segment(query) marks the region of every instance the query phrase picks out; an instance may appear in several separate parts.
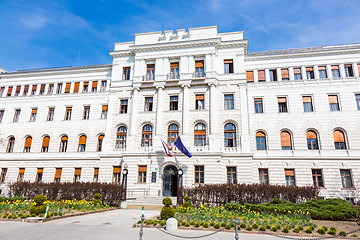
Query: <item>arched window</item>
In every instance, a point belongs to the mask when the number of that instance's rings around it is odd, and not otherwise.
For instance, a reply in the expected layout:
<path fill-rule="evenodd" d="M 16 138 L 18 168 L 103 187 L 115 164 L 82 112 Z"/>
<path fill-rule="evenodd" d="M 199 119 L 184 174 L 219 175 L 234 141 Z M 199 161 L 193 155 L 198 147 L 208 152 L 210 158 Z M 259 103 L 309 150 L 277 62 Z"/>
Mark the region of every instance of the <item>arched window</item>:
<path fill-rule="evenodd" d="M 126 147 L 126 140 L 127 128 L 123 126 L 120 126 L 117 130 L 116 147 L 115 145 L 116 149 L 125 149 Z"/>
<path fill-rule="evenodd" d="M 264 132 L 260 131 L 256 133 L 256 140 L 257 150 L 266 150 L 266 137 Z"/>
<path fill-rule="evenodd" d="M 234 124 L 230 123 L 229 123 L 225 125 L 224 130 L 224 135 L 225 147 L 236 147 L 236 128 Z"/>
<path fill-rule="evenodd" d="M 176 140 L 178 136 L 179 130 L 179 128 L 177 124 L 171 124 L 170 126 L 169 124 L 168 131 L 168 146 L 170 146 L 168 147 L 173 146 L 173 145 Z"/>
<path fill-rule="evenodd" d="M 102 147 L 103 143 L 104 135 L 99 135 L 98 138 L 97 151 L 100 152 L 102 151 Z"/>
<path fill-rule="evenodd" d="M 60 145 L 59 152 L 66 152 L 67 148 L 68 141 L 68 137 L 67 136 L 63 136 L 61 139 Z"/>
<path fill-rule="evenodd" d="M 86 144 L 87 137 L 85 135 L 81 135 L 79 138 L 79 141 L 78 152 L 85 152 Z"/>
<path fill-rule="evenodd" d="M 206 128 L 204 124 L 203 123 L 199 123 L 195 125 L 194 134 L 195 141 L 195 146 L 205 146 L 206 144 Z"/>
<path fill-rule="evenodd" d="M 24 151 L 22 152 L 30 152 L 32 141 L 32 137 L 28 136 L 25 140 Z"/>
<path fill-rule="evenodd" d="M 336 130 L 333 132 L 334 140 L 335 149 L 347 149 L 347 146 L 346 146 L 344 133 L 340 130 Z"/>
<path fill-rule="evenodd" d="M 289 132 L 287 131 L 282 131 L 280 135 L 281 139 L 281 146 L 282 150 L 290 150 L 292 149 L 291 136 Z"/>
<path fill-rule="evenodd" d="M 306 134 L 308 150 L 318 150 L 319 148 L 317 136 L 316 132 L 315 132 L 311 130 L 309 130 L 309 132 L 308 130 Z"/>
<path fill-rule="evenodd" d="M 48 152 L 50 138 L 49 136 L 45 136 L 43 139 L 42 148 L 41 147 L 41 152 Z"/>
<path fill-rule="evenodd" d="M 142 135 L 141 146 L 143 147 L 147 147 L 152 146 L 152 126 L 150 124 L 146 124 L 148 125 L 143 126 L 142 131 Z"/>
<path fill-rule="evenodd" d="M 14 137 L 10 137 L 8 142 L 7 151 L 9 153 L 13 152 L 15 142 L 15 138 Z"/>

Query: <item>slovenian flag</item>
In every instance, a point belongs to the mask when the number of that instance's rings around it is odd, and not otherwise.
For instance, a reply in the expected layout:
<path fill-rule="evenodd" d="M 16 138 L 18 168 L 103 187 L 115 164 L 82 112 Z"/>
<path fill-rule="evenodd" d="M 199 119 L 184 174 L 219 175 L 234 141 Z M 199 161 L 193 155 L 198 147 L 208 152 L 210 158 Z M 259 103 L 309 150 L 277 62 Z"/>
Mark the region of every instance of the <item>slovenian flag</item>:
<path fill-rule="evenodd" d="M 166 142 L 162 139 L 160 139 L 163 147 L 164 149 L 165 154 L 170 157 L 172 157 L 171 152 L 170 154 L 169 148 Z"/>
<path fill-rule="evenodd" d="M 190 158 L 193 156 L 190 153 L 183 144 L 180 138 L 180 136 L 178 136 L 178 137 L 174 144 L 181 152 Z"/>

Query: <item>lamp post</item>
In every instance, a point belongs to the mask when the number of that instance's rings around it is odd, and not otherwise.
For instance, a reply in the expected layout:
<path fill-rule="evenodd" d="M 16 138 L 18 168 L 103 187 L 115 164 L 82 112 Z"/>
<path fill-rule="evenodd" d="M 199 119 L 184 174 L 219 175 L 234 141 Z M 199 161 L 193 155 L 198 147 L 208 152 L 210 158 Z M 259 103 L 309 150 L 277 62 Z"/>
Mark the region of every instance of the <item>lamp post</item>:
<path fill-rule="evenodd" d="M 183 169 L 180 168 L 178 171 L 178 175 L 179 179 L 178 183 L 178 187 L 182 187 L 182 181 Z"/>
<path fill-rule="evenodd" d="M 122 183 L 122 185 L 125 191 L 124 194 L 124 201 L 126 201 L 127 195 L 127 180 L 128 170 L 126 164 L 122 172 L 123 176 Z"/>

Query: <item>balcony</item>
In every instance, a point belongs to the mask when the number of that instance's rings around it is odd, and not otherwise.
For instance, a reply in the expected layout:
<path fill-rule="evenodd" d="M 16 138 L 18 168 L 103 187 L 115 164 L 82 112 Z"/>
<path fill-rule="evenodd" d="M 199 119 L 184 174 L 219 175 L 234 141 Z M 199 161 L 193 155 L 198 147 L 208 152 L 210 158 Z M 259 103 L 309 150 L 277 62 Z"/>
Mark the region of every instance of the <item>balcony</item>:
<path fill-rule="evenodd" d="M 179 80 L 180 78 L 180 77 L 179 73 L 169 73 L 171 74 L 167 74 L 167 80 Z"/>
<path fill-rule="evenodd" d="M 206 76 L 205 72 L 203 71 L 195 71 L 197 72 L 193 72 L 192 78 L 205 78 Z"/>
<path fill-rule="evenodd" d="M 142 81 L 146 82 L 150 82 L 155 81 L 155 75 L 149 74 L 145 75 L 142 76 Z"/>

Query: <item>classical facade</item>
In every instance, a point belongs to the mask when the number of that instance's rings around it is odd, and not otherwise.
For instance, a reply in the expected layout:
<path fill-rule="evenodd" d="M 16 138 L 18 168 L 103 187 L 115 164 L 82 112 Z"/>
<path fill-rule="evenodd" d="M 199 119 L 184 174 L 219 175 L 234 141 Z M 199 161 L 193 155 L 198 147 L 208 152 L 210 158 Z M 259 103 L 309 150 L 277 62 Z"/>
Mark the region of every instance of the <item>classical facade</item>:
<path fill-rule="evenodd" d="M 0 168 L 1 172 L 0 187 L 2 194 L 7 194 L 7 184 L 19 180 L 52 182 L 83 181 L 122 182 L 122 170 L 127 169 L 128 196 L 157 196 L 176 195 L 177 186 L 194 186 L 205 183 L 263 183 L 303 186 L 312 185 L 319 187 L 321 197 L 341 197 L 356 201 L 360 184 L 360 45 L 356 44 L 259 52 L 247 52 L 248 40 L 243 39 L 243 32 L 218 33 L 217 27 L 204 27 L 182 30 L 136 34 L 134 42 L 115 43 L 115 49 L 109 53 L 113 58 L 113 64 L 77 67 L 42 69 L 0 73 Z M 192 156 L 188 158 L 172 145 L 179 135 Z M 160 139 L 168 143 L 174 156 L 170 157 L 164 154 Z M 180 168 L 184 174 L 180 178 L 177 174 Z"/>

